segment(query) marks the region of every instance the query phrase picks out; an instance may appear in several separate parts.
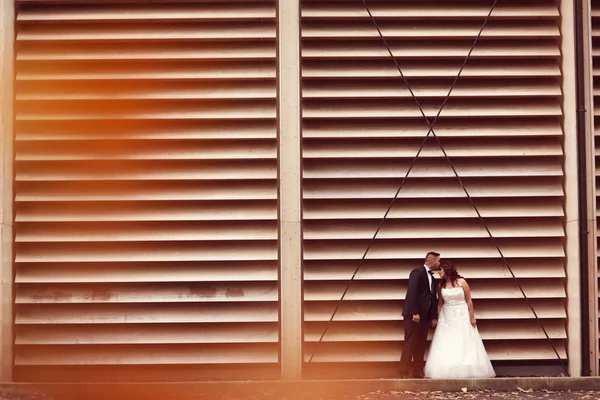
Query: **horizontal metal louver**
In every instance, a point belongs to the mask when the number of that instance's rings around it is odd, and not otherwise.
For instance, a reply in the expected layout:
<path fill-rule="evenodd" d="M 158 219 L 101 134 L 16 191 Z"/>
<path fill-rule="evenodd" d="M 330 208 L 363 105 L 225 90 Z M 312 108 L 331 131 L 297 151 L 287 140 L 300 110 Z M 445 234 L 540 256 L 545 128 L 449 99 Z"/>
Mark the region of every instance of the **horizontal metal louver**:
<path fill-rule="evenodd" d="M 396 374 L 403 342 L 401 309 L 410 270 L 420 265 L 427 251 L 436 250 L 454 261 L 471 285 L 481 333 L 493 363 L 556 361 L 556 356 L 433 139 L 427 144 L 321 344 L 317 342 L 428 129 L 360 1 L 330 1 L 302 0 L 303 206 L 305 361 L 314 353 L 313 363 L 305 364 L 306 376 L 376 377 Z M 566 333 L 562 146 L 562 131 L 559 11 L 555 1 L 543 0 L 531 2 L 500 1 L 437 124 L 435 130 L 470 193 L 564 360 Z M 428 117 L 434 118 L 490 8 L 492 1 L 430 1 L 425 8 L 419 1 L 371 1 L 367 2 Z"/>
<path fill-rule="evenodd" d="M 21 2 L 17 18 L 16 92 L 16 334 L 15 367 L 18 380 L 157 380 L 278 378 L 279 374 L 276 76 L 276 1 L 136 2 Z"/>

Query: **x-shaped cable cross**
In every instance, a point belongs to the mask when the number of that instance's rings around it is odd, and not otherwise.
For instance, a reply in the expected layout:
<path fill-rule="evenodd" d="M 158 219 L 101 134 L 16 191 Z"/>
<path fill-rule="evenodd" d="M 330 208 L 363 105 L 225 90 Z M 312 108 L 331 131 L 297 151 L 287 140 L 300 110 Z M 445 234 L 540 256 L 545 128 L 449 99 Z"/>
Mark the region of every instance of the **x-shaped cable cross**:
<path fill-rule="evenodd" d="M 555 353 L 566 375 L 569 376 L 568 370 L 530 302 L 498 244 L 497 240 L 493 236 L 465 186 L 455 167 L 446 152 L 439 138 L 434 131 L 434 127 L 447 103 L 459 79 L 493 12 L 499 0 L 495 0 L 459 70 L 433 121 L 430 121 L 410 85 L 370 9 L 365 0 L 361 1 L 390 57 L 409 91 L 429 129 L 398 188 L 355 270 L 346 287 L 314 349 L 308 362 L 311 362 L 316 352 L 316 348 L 322 341 L 341 304 L 385 221 L 406 181 L 428 140 L 430 135 L 434 137 L 444 157 L 460 184 L 463 191 L 476 213 L 479 220 L 489 236 L 523 296 Z"/>

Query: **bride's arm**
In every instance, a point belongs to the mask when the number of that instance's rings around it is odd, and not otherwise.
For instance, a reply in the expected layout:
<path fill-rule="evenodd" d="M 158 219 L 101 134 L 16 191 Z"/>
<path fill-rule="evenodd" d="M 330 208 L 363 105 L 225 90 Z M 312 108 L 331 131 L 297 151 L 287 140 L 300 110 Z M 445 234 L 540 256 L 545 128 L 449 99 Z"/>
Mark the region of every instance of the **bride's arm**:
<path fill-rule="evenodd" d="M 441 289 L 442 285 L 441 282 L 437 285 L 437 289 L 438 305 L 437 304 L 438 312 L 438 316 L 440 315 L 442 307 L 444 303 L 441 293 Z"/>
<path fill-rule="evenodd" d="M 457 283 L 462 287 L 464 292 L 465 300 L 467 303 L 470 315 L 470 321 L 473 327 L 477 326 L 476 325 L 476 320 L 474 314 L 474 308 L 472 300 L 469 286 L 465 279 L 461 278 L 462 279 L 459 279 Z"/>

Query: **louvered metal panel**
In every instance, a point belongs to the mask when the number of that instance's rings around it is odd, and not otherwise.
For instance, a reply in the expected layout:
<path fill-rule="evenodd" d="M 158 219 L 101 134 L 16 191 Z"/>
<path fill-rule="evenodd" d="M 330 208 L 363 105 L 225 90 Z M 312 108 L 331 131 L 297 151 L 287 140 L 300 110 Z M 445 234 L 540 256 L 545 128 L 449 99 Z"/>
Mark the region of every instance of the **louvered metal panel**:
<path fill-rule="evenodd" d="M 274 378 L 279 377 L 276 80 L 276 1 L 140 2 L 21 2 L 17 20 L 16 88 L 16 311 L 15 360 L 17 380 L 150 380 Z"/>
<path fill-rule="evenodd" d="M 305 364 L 307 376 L 343 376 L 372 377 L 396 374 L 403 341 L 401 309 L 410 270 L 420 265 L 427 251 L 434 250 L 455 261 L 461 273 L 469 280 L 484 342 L 494 362 L 512 361 L 535 362 L 557 361 L 555 355 L 439 149 L 433 139 L 427 144 L 321 344 L 316 344 L 428 129 L 360 1 L 330 1 L 302 0 L 303 206 L 305 361 L 314 353 L 312 364 Z M 562 130 L 559 11 L 556 1 L 542 0 L 531 2 L 499 2 L 435 129 L 460 174 L 562 357 L 566 358 L 566 313 L 562 147 Z M 493 2 L 431 1 L 426 8 L 418 1 L 368 1 L 372 11 L 428 117 L 434 118 Z"/>

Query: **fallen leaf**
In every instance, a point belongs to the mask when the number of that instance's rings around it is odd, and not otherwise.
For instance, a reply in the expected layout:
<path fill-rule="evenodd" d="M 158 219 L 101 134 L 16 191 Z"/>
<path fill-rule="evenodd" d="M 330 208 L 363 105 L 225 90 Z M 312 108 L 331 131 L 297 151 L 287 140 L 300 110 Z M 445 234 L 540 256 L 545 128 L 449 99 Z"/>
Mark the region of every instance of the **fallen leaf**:
<path fill-rule="evenodd" d="M 465 393 L 468 391 L 466 387 L 462 387 L 464 388 L 461 388 L 461 390 L 464 394 Z"/>
<path fill-rule="evenodd" d="M 533 389 L 528 389 L 526 390 L 520 387 L 517 387 L 518 390 L 522 392 L 529 393 L 533 392 Z"/>

